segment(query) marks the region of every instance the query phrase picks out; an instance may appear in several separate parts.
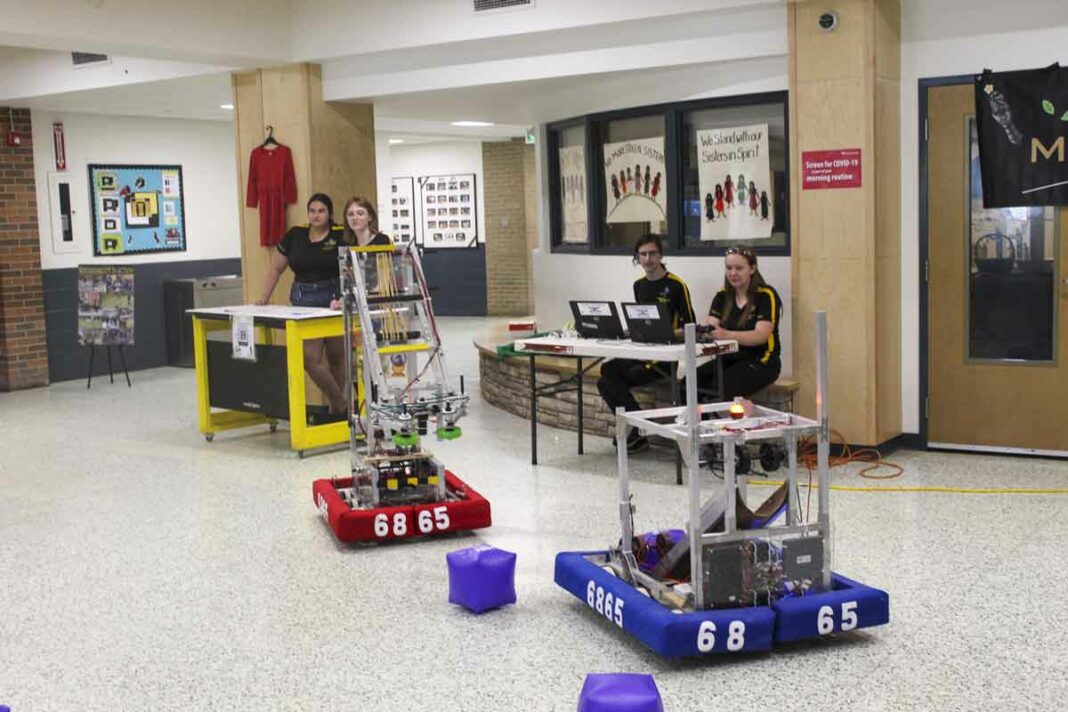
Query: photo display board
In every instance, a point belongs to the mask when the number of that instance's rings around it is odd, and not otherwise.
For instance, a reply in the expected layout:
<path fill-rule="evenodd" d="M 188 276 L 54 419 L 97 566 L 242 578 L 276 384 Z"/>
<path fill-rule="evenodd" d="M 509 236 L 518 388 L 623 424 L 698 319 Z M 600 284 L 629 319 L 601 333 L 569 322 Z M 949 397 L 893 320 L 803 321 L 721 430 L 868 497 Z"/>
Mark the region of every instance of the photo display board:
<path fill-rule="evenodd" d="M 182 169 L 180 165 L 108 165 L 92 164 L 88 166 L 89 174 L 94 256 L 121 256 L 157 252 L 184 251 L 186 247 L 184 215 Z"/>
<path fill-rule="evenodd" d="M 393 229 L 390 236 L 396 245 L 406 245 L 414 242 L 418 244 L 422 243 L 416 231 L 417 224 L 414 186 L 414 179 L 410 177 L 394 177 L 391 183 L 391 213 Z"/>
<path fill-rule="evenodd" d="M 473 173 L 419 177 L 421 197 L 422 226 L 421 233 L 422 245 L 429 249 L 477 247 L 478 239 L 476 178 Z"/>
<path fill-rule="evenodd" d="M 78 269 L 78 337 L 80 345 L 132 345 L 134 341 L 134 266 L 102 265 L 80 265 Z"/>

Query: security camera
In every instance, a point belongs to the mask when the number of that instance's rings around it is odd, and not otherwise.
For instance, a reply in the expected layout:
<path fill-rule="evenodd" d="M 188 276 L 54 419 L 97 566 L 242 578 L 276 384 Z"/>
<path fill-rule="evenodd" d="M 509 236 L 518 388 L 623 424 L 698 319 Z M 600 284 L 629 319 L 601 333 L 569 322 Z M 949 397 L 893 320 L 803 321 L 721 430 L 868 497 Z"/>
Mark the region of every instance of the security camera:
<path fill-rule="evenodd" d="M 838 21 L 838 14 L 833 11 L 823 12 L 819 17 L 818 22 L 821 29 L 825 31 L 832 31 L 837 27 Z"/>

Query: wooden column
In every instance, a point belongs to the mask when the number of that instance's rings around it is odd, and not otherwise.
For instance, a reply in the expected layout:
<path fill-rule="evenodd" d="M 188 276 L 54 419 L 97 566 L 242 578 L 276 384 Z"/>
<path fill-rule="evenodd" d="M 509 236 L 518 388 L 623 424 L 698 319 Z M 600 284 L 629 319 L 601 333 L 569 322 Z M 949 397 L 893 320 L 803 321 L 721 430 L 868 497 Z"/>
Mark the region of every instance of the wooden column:
<path fill-rule="evenodd" d="M 809 416 L 815 414 L 815 377 L 814 310 L 828 311 L 830 348 L 830 422 L 852 444 L 879 444 L 901 433 L 900 148 L 900 0 L 834 0 L 830 2 L 788 1 L 792 172 L 792 299 L 795 372 L 801 384 L 798 409 Z M 805 151 L 860 148 L 862 157 L 861 188 L 801 189 L 802 155 Z M 838 25 L 832 32 L 820 28 L 819 16 L 829 10 L 838 13 Z"/>
<path fill-rule="evenodd" d="M 323 101 L 321 69 L 317 64 L 299 64 L 238 73 L 232 75 L 241 205 L 245 205 L 250 153 L 264 140 L 266 125 L 274 127 L 274 138 L 292 150 L 297 186 L 297 202 L 287 208 L 287 226 L 307 223 L 306 202 L 316 191 L 328 194 L 335 204 L 334 222 L 342 223 L 344 203 L 353 195 L 362 195 L 376 205 L 375 156 L 373 106 L 369 104 L 331 103 Z M 242 262 L 245 301 L 250 302 L 260 295 L 272 248 L 260 247 L 258 209 L 243 208 L 241 212 Z M 287 271 L 276 287 L 272 302 L 286 304 L 293 274 Z"/>

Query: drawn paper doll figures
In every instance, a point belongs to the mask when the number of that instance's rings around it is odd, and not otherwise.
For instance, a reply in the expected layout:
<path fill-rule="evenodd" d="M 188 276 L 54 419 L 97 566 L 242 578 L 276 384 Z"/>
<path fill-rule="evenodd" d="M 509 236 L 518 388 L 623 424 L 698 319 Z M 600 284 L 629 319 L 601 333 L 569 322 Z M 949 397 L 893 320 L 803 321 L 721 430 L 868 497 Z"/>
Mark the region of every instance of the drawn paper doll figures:
<path fill-rule="evenodd" d="M 748 185 L 750 215 L 756 216 L 757 214 L 758 200 L 757 193 L 754 182 L 750 181 Z"/>
<path fill-rule="evenodd" d="M 704 200 L 705 212 L 706 221 L 714 221 L 715 215 L 714 199 L 711 193 L 707 193 Z"/>
<path fill-rule="evenodd" d="M 738 201 L 739 205 L 745 205 L 746 201 L 746 183 L 743 175 L 739 174 L 737 183 Z"/>
<path fill-rule="evenodd" d="M 732 208 L 734 196 L 734 186 L 732 181 L 732 177 L 728 174 L 725 179 L 724 185 L 723 185 L 725 205 L 727 209 Z"/>
<path fill-rule="evenodd" d="M 659 192 L 660 188 L 661 180 L 661 173 L 658 171 L 655 175 L 652 186 L 651 191 L 651 195 L 654 199 Z"/>
<path fill-rule="evenodd" d="M 620 184 L 618 179 L 614 173 L 611 177 L 611 183 L 613 194 L 616 201 L 619 201 L 621 197 Z"/>
<path fill-rule="evenodd" d="M 627 180 L 627 176 L 625 171 L 621 169 L 619 175 L 622 193 L 626 193 L 628 191 Z"/>
<path fill-rule="evenodd" d="M 769 200 L 766 191 L 761 191 L 760 198 L 760 202 L 761 220 L 769 220 Z"/>
<path fill-rule="evenodd" d="M 648 164 L 645 169 L 644 176 L 644 193 L 648 194 L 650 190 L 650 167 Z"/>
<path fill-rule="evenodd" d="M 715 212 L 719 217 L 723 217 L 724 213 L 724 193 L 723 188 L 720 184 L 716 184 L 714 191 L 715 195 Z"/>

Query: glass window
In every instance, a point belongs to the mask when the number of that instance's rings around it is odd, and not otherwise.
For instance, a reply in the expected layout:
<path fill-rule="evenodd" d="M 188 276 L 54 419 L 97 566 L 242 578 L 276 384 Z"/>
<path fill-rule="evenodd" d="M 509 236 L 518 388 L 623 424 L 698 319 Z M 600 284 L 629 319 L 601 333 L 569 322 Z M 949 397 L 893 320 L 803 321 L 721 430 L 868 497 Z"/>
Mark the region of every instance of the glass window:
<path fill-rule="evenodd" d="M 560 130 L 558 134 L 559 199 L 560 205 L 558 226 L 560 242 L 564 244 L 589 244 L 586 159 L 585 154 L 585 125 L 577 125 Z"/>
<path fill-rule="evenodd" d="M 631 248 L 641 235 L 649 233 L 667 236 L 667 179 L 664 141 L 665 127 L 663 114 L 607 121 L 602 124 L 602 149 L 599 157 L 603 164 L 605 246 Z"/>
<path fill-rule="evenodd" d="M 1055 339 L 1057 270 L 1056 209 L 1051 207 L 1029 207 L 984 209 L 978 143 L 975 120 L 968 121 L 970 169 L 969 174 L 969 213 L 966 217 L 969 233 L 967 262 L 969 266 L 968 311 L 968 359 L 1052 362 Z"/>
<path fill-rule="evenodd" d="M 788 205 L 787 196 L 789 181 L 787 166 L 788 142 L 784 103 L 773 103 L 694 110 L 683 113 L 682 154 L 683 245 L 687 247 L 724 248 L 738 244 L 759 248 L 785 248 L 787 244 Z"/>

